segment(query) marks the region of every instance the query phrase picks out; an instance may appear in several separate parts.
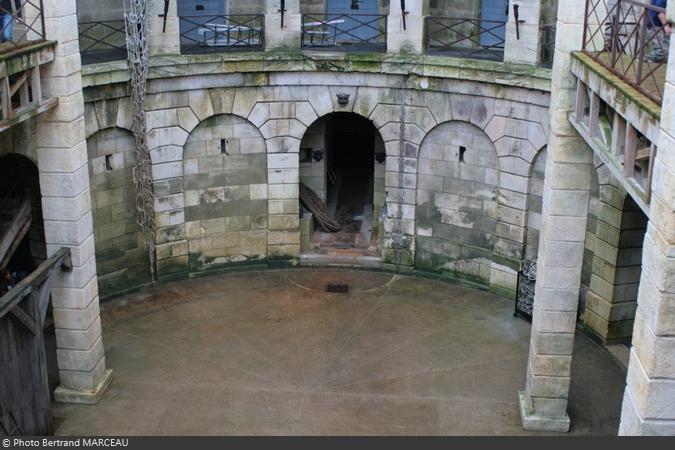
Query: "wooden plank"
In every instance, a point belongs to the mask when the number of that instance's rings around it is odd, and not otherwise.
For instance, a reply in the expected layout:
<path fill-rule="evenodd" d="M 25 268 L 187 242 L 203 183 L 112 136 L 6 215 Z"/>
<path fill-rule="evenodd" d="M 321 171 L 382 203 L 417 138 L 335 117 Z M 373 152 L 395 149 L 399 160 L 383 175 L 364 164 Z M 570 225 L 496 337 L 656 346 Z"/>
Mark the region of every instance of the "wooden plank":
<path fill-rule="evenodd" d="M 47 111 L 57 106 L 58 104 L 58 98 L 54 98 L 45 100 L 39 105 L 35 104 L 22 108 L 12 119 L 0 117 L 0 133 L 15 125 L 31 118 L 37 115 Z"/>
<path fill-rule="evenodd" d="M 33 103 L 39 106 L 43 104 L 42 90 L 41 85 L 40 68 L 39 64 L 32 69 L 31 82 L 31 87 L 33 98 Z"/>
<path fill-rule="evenodd" d="M 19 305 L 16 305 L 10 312 L 15 319 L 20 323 L 33 335 L 37 335 L 40 330 L 38 329 L 34 320 L 27 313 L 23 311 Z"/>
<path fill-rule="evenodd" d="M 9 77 L 7 76 L 0 79 L 0 93 L 1 99 L 0 99 L 2 111 L 2 120 L 9 120 L 13 118 L 13 114 L 11 102 L 10 90 L 9 81 Z"/>

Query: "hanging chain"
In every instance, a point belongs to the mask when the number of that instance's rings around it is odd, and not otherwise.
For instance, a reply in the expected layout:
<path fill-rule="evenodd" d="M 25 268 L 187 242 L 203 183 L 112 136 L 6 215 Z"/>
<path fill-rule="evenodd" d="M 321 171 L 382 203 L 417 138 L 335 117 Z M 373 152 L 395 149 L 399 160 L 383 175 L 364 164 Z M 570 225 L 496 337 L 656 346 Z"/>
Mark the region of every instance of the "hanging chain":
<path fill-rule="evenodd" d="M 136 193 L 135 203 L 137 214 L 137 223 L 141 230 L 149 257 L 151 279 L 154 286 L 156 282 L 156 276 L 154 197 L 152 182 L 151 161 L 147 142 L 146 127 L 145 100 L 148 69 L 149 45 L 148 41 L 149 29 L 149 12 L 151 0 L 125 0 L 124 12 L 128 66 L 131 76 L 131 100 L 133 112 L 132 127 L 135 143 L 135 163 L 134 174 Z"/>

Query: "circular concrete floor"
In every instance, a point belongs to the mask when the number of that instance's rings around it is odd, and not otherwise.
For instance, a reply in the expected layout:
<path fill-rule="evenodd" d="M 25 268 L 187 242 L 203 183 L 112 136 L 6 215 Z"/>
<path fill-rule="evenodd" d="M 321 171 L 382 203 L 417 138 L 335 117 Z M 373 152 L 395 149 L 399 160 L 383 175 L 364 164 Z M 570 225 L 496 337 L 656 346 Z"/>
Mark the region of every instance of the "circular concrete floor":
<path fill-rule="evenodd" d="M 55 404 L 54 412 L 56 434 L 231 435 L 303 434 L 322 435 L 474 435 L 522 434 L 516 403 L 517 391 L 524 387 L 531 324 L 512 317 L 513 302 L 488 293 L 438 281 L 376 272 L 310 268 L 293 270 L 238 273 L 169 284 L 154 290 L 134 294 L 102 304 L 103 335 L 108 366 L 114 370 L 113 381 L 98 406 Z M 616 434 L 625 374 L 607 352 L 578 334 L 573 365 L 570 411 L 575 434 Z M 349 293 L 326 293 L 326 284 L 349 284 Z"/>

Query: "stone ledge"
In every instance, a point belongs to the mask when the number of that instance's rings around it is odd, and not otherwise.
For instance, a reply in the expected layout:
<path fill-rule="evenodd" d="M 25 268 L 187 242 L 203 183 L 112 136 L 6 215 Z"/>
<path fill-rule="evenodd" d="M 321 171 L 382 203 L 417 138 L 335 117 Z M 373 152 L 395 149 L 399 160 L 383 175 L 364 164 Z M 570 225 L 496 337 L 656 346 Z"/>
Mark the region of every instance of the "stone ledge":
<path fill-rule="evenodd" d="M 535 416 L 529 410 L 525 397 L 525 391 L 519 391 L 519 412 L 523 429 L 530 431 L 559 432 L 568 432 L 570 427 L 570 421 L 569 416 L 558 419 Z"/>
<path fill-rule="evenodd" d="M 54 393 L 55 401 L 67 403 L 86 404 L 96 404 L 100 399 L 112 380 L 112 369 L 106 369 L 98 384 L 94 390 L 90 391 L 82 391 L 69 389 L 62 386 L 57 387 Z"/>
<path fill-rule="evenodd" d="M 297 51 L 268 51 L 264 52 L 220 53 L 200 55 L 164 55 L 151 57 L 149 80 L 189 76 L 239 73 L 312 72 L 365 73 L 401 75 L 414 75 L 443 79 L 455 79 L 491 83 L 500 85 L 550 91 L 551 70 L 529 65 L 430 55 L 343 53 L 329 53 L 315 52 L 308 54 Z M 129 74 L 125 60 L 84 66 L 82 70 L 84 88 L 128 82 Z"/>

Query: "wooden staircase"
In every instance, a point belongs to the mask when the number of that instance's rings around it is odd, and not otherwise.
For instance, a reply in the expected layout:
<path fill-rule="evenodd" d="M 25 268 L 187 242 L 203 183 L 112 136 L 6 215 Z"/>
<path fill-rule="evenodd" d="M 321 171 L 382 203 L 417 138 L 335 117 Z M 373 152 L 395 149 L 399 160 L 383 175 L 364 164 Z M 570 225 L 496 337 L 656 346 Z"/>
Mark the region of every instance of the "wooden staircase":
<path fill-rule="evenodd" d="M 30 199 L 20 190 L 13 188 L 9 192 L 4 198 L 0 196 L 0 270 L 5 269 L 9 261 L 24 237 L 28 233 L 31 223 L 31 206 Z"/>

